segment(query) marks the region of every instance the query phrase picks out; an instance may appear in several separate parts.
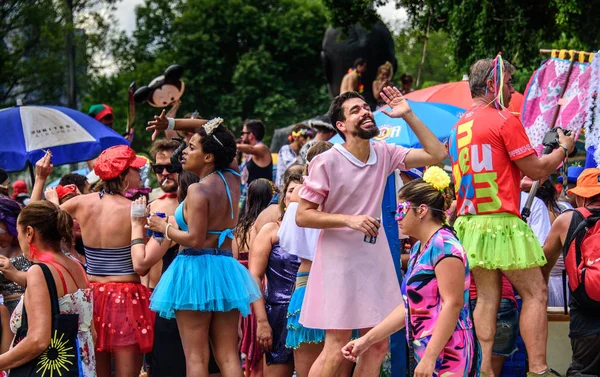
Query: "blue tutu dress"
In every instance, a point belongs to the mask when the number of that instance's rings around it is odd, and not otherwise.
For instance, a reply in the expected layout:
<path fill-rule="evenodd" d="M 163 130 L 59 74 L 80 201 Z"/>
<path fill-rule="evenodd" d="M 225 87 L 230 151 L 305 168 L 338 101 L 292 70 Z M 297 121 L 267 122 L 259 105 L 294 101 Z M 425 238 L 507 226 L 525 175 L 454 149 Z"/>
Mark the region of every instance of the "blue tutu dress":
<path fill-rule="evenodd" d="M 297 272 L 296 286 L 288 306 L 287 317 L 287 334 L 285 342 L 287 348 L 298 349 L 304 343 L 318 344 L 324 342 L 325 338 L 325 331 L 321 329 L 313 329 L 305 327 L 299 322 L 303 302 L 306 290 L 306 284 L 309 274 L 308 272 Z M 351 339 L 358 339 L 360 335 L 359 329 L 352 330 Z"/>
<path fill-rule="evenodd" d="M 246 268 L 234 259 L 231 251 L 218 248 L 204 248 L 199 250 L 187 249 L 180 251 L 161 278 L 150 299 L 150 309 L 158 313 L 161 317 L 169 319 L 175 317 L 175 311 L 182 310 L 221 312 L 239 310 L 243 317 L 251 313 L 250 304 L 261 297 L 261 292 L 257 283 Z M 183 212 L 184 201 L 175 210 L 175 219 L 180 229 L 185 231 L 189 230 Z M 218 246 L 222 245 L 227 237 L 233 239 L 233 229 L 226 229 L 222 231 L 210 231 L 206 233 L 219 235 Z M 232 219 L 234 215 L 229 187 L 222 173 L 217 171 L 224 182 L 232 210 Z"/>
<path fill-rule="evenodd" d="M 293 293 L 288 307 L 287 316 L 287 327 L 286 348 L 298 349 L 302 343 L 311 343 L 316 344 L 324 342 L 325 336 L 325 331 L 321 329 L 312 329 L 304 327 L 299 321 L 306 288 L 306 283 L 309 273 L 307 272 L 297 273 L 296 287 Z"/>

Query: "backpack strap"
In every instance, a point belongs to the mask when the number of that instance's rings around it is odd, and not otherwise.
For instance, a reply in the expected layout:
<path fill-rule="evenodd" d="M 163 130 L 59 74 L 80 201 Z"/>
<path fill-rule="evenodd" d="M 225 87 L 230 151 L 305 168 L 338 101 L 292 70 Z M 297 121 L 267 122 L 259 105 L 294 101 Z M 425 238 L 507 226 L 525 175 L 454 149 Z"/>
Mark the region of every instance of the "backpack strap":
<path fill-rule="evenodd" d="M 587 214 L 589 217 L 589 211 L 584 208 L 576 208 L 578 209 L 567 210 L 569 211 L 573 211 L 573 216 L 570 224 L 565 238 L 565 242 L 563 246 L 563 258 L 567 259 L 567 254 L 573 241 L 575 240 L 576 235 L 576 231 L 578 227 L 585 219 Z"/>

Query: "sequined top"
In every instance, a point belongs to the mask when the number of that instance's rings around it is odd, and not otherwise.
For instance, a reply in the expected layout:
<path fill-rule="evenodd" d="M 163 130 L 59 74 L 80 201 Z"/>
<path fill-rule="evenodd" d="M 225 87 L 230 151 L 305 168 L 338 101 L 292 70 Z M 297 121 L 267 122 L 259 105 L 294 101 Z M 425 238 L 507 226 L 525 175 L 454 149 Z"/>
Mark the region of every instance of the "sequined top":
<path fill-rule="evenodd" d="M 264 296 L 266 304 L 288 304 L 294 289 L 297 271 L 300 265 L 300 261 L 298 257 L 289 254 L 281 248 L 278 241 L 272 247 L 265 275 L 267 283 Z"/>
<path fill-rule="evenodd" d="M 25 292 L 25 288 L 16 283 L 9 280 L 3 275 L 5 274 L 0 274 L 0 293 L 5 297 L 19 294 L 21 295 Z M 11 262 L 17 270 L 22 271 L 27 271 L 32 264 L 23 254 L 18 256 L 10 259 Z"/>

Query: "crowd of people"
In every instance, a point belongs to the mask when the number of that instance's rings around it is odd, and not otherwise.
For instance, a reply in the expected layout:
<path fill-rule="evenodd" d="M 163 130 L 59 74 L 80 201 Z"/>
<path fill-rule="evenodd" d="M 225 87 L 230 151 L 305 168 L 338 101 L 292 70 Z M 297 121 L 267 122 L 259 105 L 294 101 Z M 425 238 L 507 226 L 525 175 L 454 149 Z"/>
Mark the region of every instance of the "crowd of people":
<path fill-rule="evenodd" d="M 8 176 L 0 170 L 0 289 L 4 305 L 0 307 L 0 369 L 19 376 L 42 370 L 81 376 L 183 376 L 262 376 L 288 377 L 379 376 L 391 334 L 406 327 L 409 373 L 415 376 L 500 376 L 504 359 L 514 353 L 517 334 L 521 334 L 527 350 L 529 376 L 560 375 L 547 365 L 548 333 L 547 306 L 569 306 L 573 358 L 567 376 L 600 375 L 600 320 L 595 312 L 600 300 L 599 281 L 593 267 L 581 273 L 579 260 L 592 257 L 600 208 L 600 169 L 569 169 L 569 205 L 549 178 L 574 148 L 574 139 L 558 130 L 558 149 L 538 158 L 518 117 L 506 110 L 511 98 L 513 65 L 498 58 L 476 61 L 468 79 L 474 103 L 453 129 L 446 147 L 411 110 L 400 89 L 390 86 L 392 64 L 381 66 L 373 86 L 385 114 L 406 121 L 423 148 L 408 148 L 370 140 L 379 133 L 372 111 L 359 92 L 365 61 L 360 60 L 344 82 L 351 87 L 333 100 L 329 110 L 330 124 L 296 125 L 290 133 L 289 144 L 280 150 L 274 175 L 272 153 L 263 142 L 266 127 L 261 120 L 246 120 L 238 140 L 219 118 L 207 120 L 192 116 L 176 120 L 163 112 L 148 123 L 148 131 L 167 136 L 154 141 L 150 153 L 159 193 L 151 202 L 148 189 L 142 187 L 140 170 L 147 162 L 126 145 L 107 148 L 91 164 L 100 181 L 91 186 L 82 175 L 66 174 L 56 188 L 44 188 L 53 168 L 50 150 L 35 166 L 36 180 L 29 198 L 19 182 L 10 198 Z M 396 218 L 403 243 L 404 278 L 400 285 L 382 222 L 382 204 L 387 177 L 398 170 L 404 184 L 398 192 Z M 543 181 L 527 223 L 520 218 L 533 179 Z M 569 293 L 553 286 L 567 270 Z M 176 131 L 186 135 L 185 144 L 167 137 Z M 337 132 L 345 143 L 333 145 L 327 141 Z M 452 174 L 438 167 L 449 156 Z M 110 112 L 104 107 L 98 107 L 96 117 Z M 517 292 L 523 303 L 518 309 Z"/>

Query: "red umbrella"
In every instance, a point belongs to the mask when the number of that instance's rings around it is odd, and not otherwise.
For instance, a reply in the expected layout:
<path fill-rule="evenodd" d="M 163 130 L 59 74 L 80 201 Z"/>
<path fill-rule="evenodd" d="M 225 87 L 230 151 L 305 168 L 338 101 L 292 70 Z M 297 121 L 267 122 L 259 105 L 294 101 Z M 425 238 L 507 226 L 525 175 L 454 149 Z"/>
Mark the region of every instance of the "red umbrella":
<path fill-rule="evenodd" d="M 441 84 L 418 90 L 410 93 L 405 96 L 408 99 L 421 102 L 434 102 L 447 104 L 466 109 L 471 108 L 472 101 L 468 81 L 464 80 L 463 81 Z M 523 102 L 523 94 L 516 92 L 512 95 L 508 110 L 520 114 Z"/>

